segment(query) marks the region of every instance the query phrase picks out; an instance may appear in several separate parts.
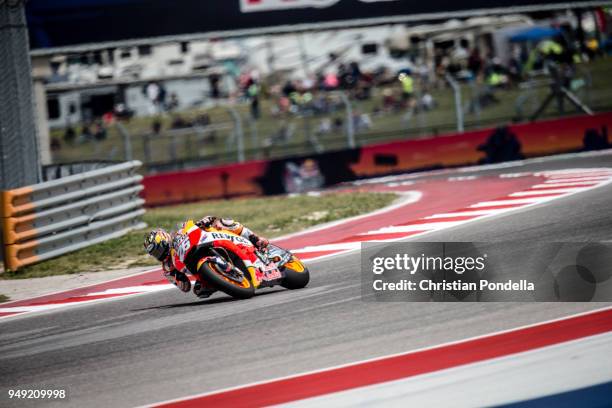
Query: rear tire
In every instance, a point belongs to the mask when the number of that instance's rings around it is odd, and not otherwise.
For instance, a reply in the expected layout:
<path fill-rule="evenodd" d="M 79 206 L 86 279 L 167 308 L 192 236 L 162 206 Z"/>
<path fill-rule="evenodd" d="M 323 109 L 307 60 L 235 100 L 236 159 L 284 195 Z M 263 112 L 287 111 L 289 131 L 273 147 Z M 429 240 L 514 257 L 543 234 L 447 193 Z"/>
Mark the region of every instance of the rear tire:
<path fill-rule="evenodd" d="M 247 299 L 254 296 L 255 290 L 247 276 L 245 276 L 242 285 L 226 277 L 219 272 L 216 271 L 215 265 L 212 265 L 208 262 L 204 262 L 200 267 L 198 271 L 202 279 L 216 289 L 221 291 L 233 297 L 240 299 Z"/>
<path fill-rule="evenodd" d="M 285 277 L 280 285 L 291 290 L 296 289 L 300 289 L 306 286 L 309 282 L 309 270 L 303 265 L 301 261 L 294 257 L 291 261 L 284 265 L 284 269 Z"/>

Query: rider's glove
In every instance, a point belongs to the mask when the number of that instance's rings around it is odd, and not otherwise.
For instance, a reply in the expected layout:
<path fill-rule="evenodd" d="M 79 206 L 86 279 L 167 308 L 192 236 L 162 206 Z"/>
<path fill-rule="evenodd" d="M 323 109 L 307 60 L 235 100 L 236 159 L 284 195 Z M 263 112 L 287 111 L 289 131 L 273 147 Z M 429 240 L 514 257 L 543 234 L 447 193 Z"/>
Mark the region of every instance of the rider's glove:
<path fill-rule="evenodd" d="M 182 273 L 175 271 L 165 272 L 164 275 L 168 280 L 171 283 L 178 287 L 182 292 L 188 292 L 191 288 L 191 283 L 186 275 Z"/>
<path fill-rule="evenodd" d="M 196 222 L 196 225 L 200 228 L 205 229 L 210 228 L 213 224 L 216 218 L 212 216 L 207 216 Z"/>
<path fill-rule="evenodd" d="M 267 239 L 259 237 L 255 237 L 254 242 L 254 244 L 257 248 L 261 250 L 267 248 L 269 244 L 269 242 Z"/>

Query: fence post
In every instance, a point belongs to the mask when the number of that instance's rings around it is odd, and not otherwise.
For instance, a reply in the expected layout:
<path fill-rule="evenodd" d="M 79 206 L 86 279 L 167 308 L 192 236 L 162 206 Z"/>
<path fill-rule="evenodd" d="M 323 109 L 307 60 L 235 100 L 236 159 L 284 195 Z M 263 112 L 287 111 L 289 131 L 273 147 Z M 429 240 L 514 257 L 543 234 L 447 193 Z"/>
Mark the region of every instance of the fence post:
<path fill-rule="evenodd" d="M 237 111 L 234 106 L 226 106 L 235 123 L 234 132 L 236 138 L 237 146 L 237 156 L 238 162 L 245 162 L 244 143 L 244 134 L 242 126 L 242 120 L 239 113 Z"/>
<path fill-rule="evenodd" d="M 251 118 L 249 123 L 250 127 L 251 146 L 250 147 L 253 151 L 253 149 L 257 149 L 259 146 L 259 139 L 258 134 L 257 125 L 256 121 Z"/>
<path fill-rule="evenodd" d="M 116 120 L 116 126 L 123 139 L 124 149 L 124 153 L 125 161 L 129 161 L 133 160 L 133 152 L 130 135 L 124 125 L 120 122 Z"/>
<path fill-rule="evenodd" d="M 33 100 L 32 69 L 29 53 L 28 40 L 25 12 L 25 0 L 14 0 L 12 1 L 0 1 L 0 89 L 2 93 L 0 107 L 0 189 L 9 189 L 37 183 L 41 177 L 39 150 L 37 137 L 36 116 Z"/>
<path fill-rule="evenodd" d="M 349 148 L 355 148 L 355 135 L 353 117 L 352 106 L 349 99 L 343 91 L 340 94 L 341 99 L 345 105 L 347 118 L 347 143 Z"/>
<path fill-rule="evenodd" d="M 177 132 L 175 131 L 171 131 L 170 134 L 171 139 L 170 142 L 170 150 L 171 160 L 175 163 L 178 159 L 178 151 L 177 149 L 178 145 L 178 141 Z"/>
<path fill-rule="evenodd" d="M 460 87 L 458 83 L 451 75 L 447 73 L 445 77 L 447 81 L 453 90 L 454 94 L 455 104 L 457 123 L 457 131 L 461 133 L 464 132 L 464 124 L 463 109 L 462 104 L 461 91 Z"/>
<path fill-rule="evenodd" d="M 472 79 L 470 83 L 471 87 L 471 98 L 472 98 L 470 106 L 468 108 L 471 114 L 470 108 L 472 108 L 474 113 L 476 117 L 476 121 L 477 125 L 480 125 L 481 114 L 480 97 L 480 89 L 476 79 Z"/>
<path fill-rule="evenodd" d="M 151 149 L 151 137 L 152 137 L 150 133 L 146 133 L 142 136 L 143 144 L 143 148 L 145 166 L 150 164 L 152 160 Z"/>

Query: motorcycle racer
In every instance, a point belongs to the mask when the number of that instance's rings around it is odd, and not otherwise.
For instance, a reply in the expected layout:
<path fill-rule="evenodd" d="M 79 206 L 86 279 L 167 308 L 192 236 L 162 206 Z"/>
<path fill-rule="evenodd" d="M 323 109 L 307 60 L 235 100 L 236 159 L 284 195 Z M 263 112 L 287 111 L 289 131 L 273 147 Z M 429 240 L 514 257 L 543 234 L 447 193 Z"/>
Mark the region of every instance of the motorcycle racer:
<path fill-rule="evenodd" d="M 148 254 L 152 256 L 162 263 L 162 268 L 165 276 L 168 281 L 184 292 L 188 292 L 191 288 L 191 283 L 186 274 L 186 267 L 174 257 L 173 242 L 177 233 L 171 234 L 163 229 L 159 228 L 153 230 L 145 236 L 144 246 Z M 211 216 L 205 216 L 194 224 L 207 232 L 214 230 L 226 230 L 247 239 L 259 249 L 265 249 L 270 242 L 266 239 L 259 236 L 240 223 L 231 219 L 222 218 Z M 193 289 L 194 294 L 201 298 L 206 298 L 213 294 L 215 290 L 196 278 Z M 231 268 L 229 264 L 226 267 Z"/>

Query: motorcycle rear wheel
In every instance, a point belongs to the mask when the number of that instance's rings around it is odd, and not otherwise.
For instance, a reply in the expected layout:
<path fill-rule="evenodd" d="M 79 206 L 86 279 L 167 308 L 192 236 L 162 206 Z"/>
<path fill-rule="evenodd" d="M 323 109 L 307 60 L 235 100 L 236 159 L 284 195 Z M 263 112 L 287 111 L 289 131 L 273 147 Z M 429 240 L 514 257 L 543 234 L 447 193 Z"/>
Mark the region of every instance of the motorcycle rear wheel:
<path fill-rule="evenodd" d="M 217 265 L 211 262 L 203 262 L 198 271 L 198 272 L 203 280 L 208 283 L 216 289 L 221 291 L 233 297 L 240 299 L 247 299 L 254 296 L 255 290 L 249 279 L 245 276 L 241 282 L 238 282 L 227 277 L 218 269 Z"/>
<path fill-rule="evenodd" d="M 309 282 L 309 270 L 305 266 L 299 259 L 294 256 L 290 261 L 283 265 L 285 276 L 280 285 L 288 289 L 300 289 L 306 286 Z"/>

